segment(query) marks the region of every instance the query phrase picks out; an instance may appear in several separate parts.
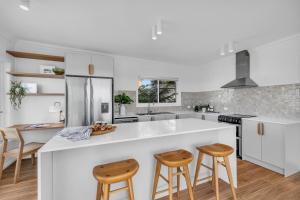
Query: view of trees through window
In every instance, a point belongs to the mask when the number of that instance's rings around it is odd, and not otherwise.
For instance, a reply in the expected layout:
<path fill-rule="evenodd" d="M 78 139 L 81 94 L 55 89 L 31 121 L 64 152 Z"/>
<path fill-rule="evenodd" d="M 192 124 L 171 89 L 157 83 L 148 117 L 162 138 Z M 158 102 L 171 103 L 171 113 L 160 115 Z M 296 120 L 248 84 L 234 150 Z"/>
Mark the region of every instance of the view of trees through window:
<path fill-rule="evenodd" d="M 143 80 L 139 80 L 138 97 L 138 102 L 141 103 L 176 103 L 176 81 L 172 80 L 159 80 L 141 79 Z"/>

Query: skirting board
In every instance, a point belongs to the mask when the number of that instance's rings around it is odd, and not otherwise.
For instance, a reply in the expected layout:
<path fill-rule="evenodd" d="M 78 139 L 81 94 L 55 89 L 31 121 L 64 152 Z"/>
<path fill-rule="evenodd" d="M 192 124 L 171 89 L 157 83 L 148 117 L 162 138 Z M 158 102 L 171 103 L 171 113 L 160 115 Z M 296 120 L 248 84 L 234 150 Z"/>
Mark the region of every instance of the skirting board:
<path fill-rule="evenodd" d="M 280 168 L 270 164 L 264 162 L 248 156 L 243 155 L 243 160 L 245 160 L 260 166 L 275 172 L 280 174 L 284 175 L 284 169 Z"/>

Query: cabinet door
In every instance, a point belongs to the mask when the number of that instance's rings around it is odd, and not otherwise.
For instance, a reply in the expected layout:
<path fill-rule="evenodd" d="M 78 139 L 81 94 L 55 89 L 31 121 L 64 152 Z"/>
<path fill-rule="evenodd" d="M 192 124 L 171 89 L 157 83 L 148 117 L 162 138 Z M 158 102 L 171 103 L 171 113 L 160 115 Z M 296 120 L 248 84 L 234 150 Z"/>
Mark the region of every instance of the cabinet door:
<path fill-rule="evenodd" d="M 283 125 L 275 123 L 265 122 L 263 122 L 264 129 L 262 139 L 262 160 L 278 167 L 283 168 L 284 162 L 284 142 L 283 129 Z"/>
<path fill-rule="evenodd" d="M 262 141 L 261 137 L 258 133 L 257 127 L 259 123 L 259 122 L 251 120 L 243 120 L 242 129 L 242 149 L 243 155 L 245 155 L 256 159 L 261 160 L 262 145 L 261 141 Z"/>
<path fill-rule="evenodd" d="M 203 119 L 210 121 L 218 122 L 218 115 L 206 114 L 204 114 L 205 118 Z"/>
<path fill-rule="evenodd" d="M 109 56 L 97 55 L 92 55 L 92 63 L 94 66 L 94 76 L 105 77 L 113 77 L 114 72 L 113 65 L 114 67 L 114 62 L 113 58 Z"/>
<path fill-rule="evenodd" d="M 67 53 L 66 56 L 66 74 L 69 75 L 81 75 L 88 76 L 89 74 L 88 67 L 90 63 L 91 65 L 91 56 L 87 54 L 79 53 L 75 53 L 71 52 L 73 53 Z"/>
<path fill-rule="evenodd" d="M 178 119 L 192 118 L 195 118 L 195 114 L 193 113 L 181 113 L 179 114 L 178 115 Z"/>

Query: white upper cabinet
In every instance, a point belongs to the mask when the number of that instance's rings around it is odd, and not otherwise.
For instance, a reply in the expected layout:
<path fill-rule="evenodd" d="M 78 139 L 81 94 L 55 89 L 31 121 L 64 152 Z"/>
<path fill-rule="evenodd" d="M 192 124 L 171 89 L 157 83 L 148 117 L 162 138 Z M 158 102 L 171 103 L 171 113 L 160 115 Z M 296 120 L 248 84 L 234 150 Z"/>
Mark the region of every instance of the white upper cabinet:
<path fill-rule="evenodd" d="M 69 75 L 77 75 L 88 76 L 109 77 L 113 77 L 114 72 L 113 65 L 114 67 L 114 62 L 113 57 L 100 55 L 96 54 L 90 54 L 73 52 L 71 53 L 67 53 L 65 57 L 66 57 L 66 74 Z"/>
<path fill-rule="evenodd" d="M 87 54 L 79 53 L 67 53 L 65 57 L 66 67 L 66 74 L 69 75 L 88 75 L 88 68 L 91 63 L 91 56 Z"/>
<path fill-rule="evenodd" d="M 114 62 L 114 61 L 112 57 L 100 55 L 92 55 L 91 60 L 92 65 L 93 63 L 94 69 L 94 76 L 112 77 L 113 77 L 114 73 L 114 68 L 113 70 Z"/>

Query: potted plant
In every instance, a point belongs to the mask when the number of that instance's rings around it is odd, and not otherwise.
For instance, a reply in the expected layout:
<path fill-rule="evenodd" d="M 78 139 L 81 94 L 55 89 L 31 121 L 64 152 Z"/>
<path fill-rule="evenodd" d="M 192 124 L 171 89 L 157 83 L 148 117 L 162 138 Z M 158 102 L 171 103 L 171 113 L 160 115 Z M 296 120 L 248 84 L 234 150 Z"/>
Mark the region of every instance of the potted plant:
<path fill-rule="evenodd" d="M 26 90 L 21 84 L 21 82 L 15 81 L 11 81 L 11 84 L 9 92 L 9 97 L 11 104 L 15 110 L 21 109 L 20 108 L 22 101 L 22 100 L 25 96 Z"/>
<path fill-rule="evenodd" d="M 122 94 L 116 95 L 114 99 L 115 103 L 117 103 L 119 106 L 119 114 L 122 115 L 126 115 L 126 109 L 125 104 L 132 104 L 130 103 L 134 102 L 130 97 L 123 92 Z"/>

